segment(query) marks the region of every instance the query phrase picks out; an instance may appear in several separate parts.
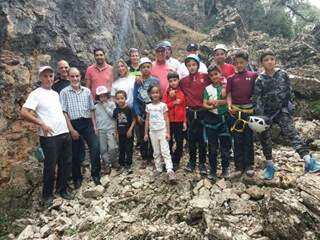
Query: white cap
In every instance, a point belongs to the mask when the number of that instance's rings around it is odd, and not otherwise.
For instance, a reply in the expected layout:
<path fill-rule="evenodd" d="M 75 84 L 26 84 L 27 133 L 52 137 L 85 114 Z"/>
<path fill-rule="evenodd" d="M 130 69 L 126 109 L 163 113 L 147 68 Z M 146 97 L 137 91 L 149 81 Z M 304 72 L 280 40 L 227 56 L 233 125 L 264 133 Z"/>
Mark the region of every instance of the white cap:
<path fill-rule="evenodd" d="M 142 57 L 140 60 L 139 65 L 139 69 L 140 67 L 140 66 L 146 63 L 152 64 L 152 61 L 147 57 Z"/>
<path fill-rule="evenodd" d="M 98 86 L 96 89 L 96 95 L 100 95 L 109 93 L 109 92 L 106 86 Z"/>
<path fill-rule="evenodd" d="M 215 48 L 214 47 L 214 52 L 217 50 L 222 50 L 226 52 L 228 51 L 226 46 L 223 44 L 217 44 Z"/>
<path fill-rule="evenodd" d="M 40 74 L 47 70 L 51 70 L 49 71 L 54 72 L 53 68 L 52 68 L 49 66 L 43 66 L 39 68 L 39 75 L 42 75 Z"/>

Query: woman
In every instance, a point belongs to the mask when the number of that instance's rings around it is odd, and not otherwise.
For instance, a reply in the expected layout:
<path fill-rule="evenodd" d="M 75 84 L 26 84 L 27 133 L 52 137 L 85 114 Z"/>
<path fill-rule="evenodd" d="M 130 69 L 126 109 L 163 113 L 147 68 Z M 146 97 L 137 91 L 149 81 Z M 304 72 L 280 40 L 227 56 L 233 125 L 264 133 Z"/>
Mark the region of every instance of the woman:
<path fill-rule="evenodd" d="M 140 76 L 139 64 L 140 58 L 140 54 L 138 50 L 139 49 L 134 48 L 130 48 L 129 50 L 129 54 L 130 60 L 128 64 L 129 66 L 129 75 L 134 76 Z"/>
<path fill-rule="evenodd" d="M 127 96 L 127 103 L 129 107 L 132 107 L 133 103 L 133 90 L 135 81 L 135 77 L 133 76 L 129 76 L 129 70 L 128 66 L 124 60 L 120 59 L 114 63 L 114 79 L 115 79 L 112 84 L 111 96 L 113 96 L 114 97 L 116 92 L 120 90 L 122 90 L 126 92 Z"/>

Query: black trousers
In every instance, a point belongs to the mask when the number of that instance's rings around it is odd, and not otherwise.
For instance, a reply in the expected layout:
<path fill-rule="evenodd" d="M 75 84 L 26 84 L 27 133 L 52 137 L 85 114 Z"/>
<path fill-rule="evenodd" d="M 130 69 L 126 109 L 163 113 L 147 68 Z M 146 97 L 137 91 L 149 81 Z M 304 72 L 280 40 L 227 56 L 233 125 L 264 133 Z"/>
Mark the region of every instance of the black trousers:
<path fill-rule="evenodd" d="M 57 136 L 49 137 L 40 137 L 40 144 L 43 150 L 45 158 L 44 160 L 43 179 L 43 187 L 42 194 L 43 198 L 47 198 L 52 196 L 53 194 L 55 176 L 56 168 L 56 164 L 58 167 L 57 177 L 56 184 L 56 189 L 57 193 L 65 193 L 67 188 L 67 182 L 71 171 L 72 161 L 72 142 L 71 137 L 69 133 L 65 133 Z"/>
<path fill-rule="evenodd" d="M 195 112 L 191 110 L 188 110 L 187 113 L 188 134 L 189 144 L 189 165 L 194 168 L 196 164 L 197 153 L 198 151 L 199 159 L 199 164 L 201 165 L 205 164 L 206 160 L 206 146 L 203 135 L 203 124 L 202 122 L 204 118 L 205 111 L 197 111 Z"/>
<path fill-rule="evenodd" d="M 235 166 L 237 171 L 244 171 L 246 168 L 254 165 L 254 150 L 253 137 L 253 133 L 251 129 L 247 126 L 246 126 L 243 132 L 233 132 L 234 146 L 234 156 Z"/>
<path fill-rule="evenodd" d="M 184 134 L 183 129 L 183 122 L 170 122 L 170 130 L 171 136 L 169 144 L 170 148 L 170 151 L 172 158 L 173 165 L 179 165 L 181 157 L 182 157 L 183 149 Z M 173 148 L 174 142 L 176 147 L 174 150 Z"/>
<path fill-rule="evenodd" d="M 135 125 L 137 129 L 137 133 L 138 141 L 140 144 L 140 153 L 143 160 L 150 161 L 153 159 L 153 150 L 152 145 L 149 137 L 148 141 L 144 141 L 145 126 L 144 122 L 141 126 L 140 124 Z"/>
<path fill-rule="evenodd" d="M 133 164 L 132 163 L 133 147 L 134 137 L 129 138 L 128 139 L 126 135 L 119 135 L 119 164 L 124 167 L 129 167 Z"/>
<path fill-rule="evenodd" d="M 73 127 L 83 138 L 86 142 L 89 148 L 90 157 L 91 165 L 91 177 L 100 177 L 101 166 L 100 159 L 99 146 L 98 139 L 96 135 L 93 127 L 92 120 L 90 119 L 81 118 L 81 119 L 72 120 L 71 123 Z M 82 181 L 81 167 L 80 154 L 81 142 L 80 138 L 79 140 L 72 140 L 72 176 L 74 181 Z"/>

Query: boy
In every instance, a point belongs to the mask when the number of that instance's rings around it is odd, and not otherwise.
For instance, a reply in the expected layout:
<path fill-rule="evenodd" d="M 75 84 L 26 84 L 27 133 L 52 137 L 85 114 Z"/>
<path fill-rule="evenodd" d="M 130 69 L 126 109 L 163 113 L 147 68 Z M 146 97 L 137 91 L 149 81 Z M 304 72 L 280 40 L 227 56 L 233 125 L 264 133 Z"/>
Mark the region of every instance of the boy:
<path fill-rule="evenodd" d="M 128 106 L 126 102 L 127 98 L 126 91 L 120 90 L 116 92 L 115 96 L 117 104 L 117 108 L 113 111 L 113 116 L 116 120 L 117 126 L 117 133 L 119 141 L 119 162 L 120 166 L 125 168 L 128 174 L 132 173 L 132 167 L 131 169 L 132 161 L 133 147 L 133 143 L 134 139 L 133 130 L 135 123 L 135 119 L 134 119 L 132 111 Z"/>
<path fill-rule="evenodd" d="M 226 120 L 227 114 L 227 102 L 223 96 L 223 89 L 222 82 L 224 79 L 222 76 L 220 68 L 216 65 L 213 65 L 208 68 L 208 75 L 212 83 L 205 88 L 203 100 L 203 104 L 204 108 L 208 110 L 205 114 L 204 120 L 205 136 L 205 140 L 208 140 L 209 155 L 210 171 L 208 178 L 215 181 L 218 179 L 216 174 L 217 168 L 217 151 L 220 145 L 221 158 L 222 160 L 222 175 L 226 180 L 229 176 L 229 170 L 228 172 L 229 163 L 229 154 L 231 146 L 231 139 Z"/>
<path fill-rule="evenodd" d="M 168 112 L 170 124 L 170 128 L 171 136 L 169 144 L 170 146 L 170 152 L 172 156 L 173 168 L 174 172 L 178 169 L 182 155 L 183 149 L 183 131 L 186 131 L 187 127 L 186 120 L 186 108 L 185 97 L 183 93 L 179 87 L 179 76 L 177 72 L 169 72 L 167 77 L 169 84 L 169 89 L 165 92 L 164 97 L 164 101 L 168 107 Z M 174 140 L 176 145 L 176 148 L 173 152 L 173 148 Z"/>
<path fill-rule="evenodd" d="M 269 124 L 277 123 L 281 129 L 282 132 L 300 156 L 305 162 L 305 172 L 309 172 L 311 173 L 320 171 L 320 163 L 311 157 L 309 151 L 300 138 L 294 124 L 292 116 L 294 95 L 293 92 L 289 77 L 285 71 L 276 68 L 276 58 L 274 52 L 270 50 L 265 50 L 260 57 L 260 61 L 264 69 L 263 73 L 259 75 L 256 82 L 253 96 L 256 114 L 258 116 L 265 116 L 269 118 Z M 272 147 L 271 130 L 269 129 L 261 133 L 260 138 L 264 155 L 266 159 L 266 168 L 264 169 L 263 178 L 269 180 L 273 179 L 275 171 L 272 154 Z"/>
<path fill-rule="evenodd" d="M 249 56 L 246 52 L 240 51 L 235 54 L 234 60 L 237 72 L 227 79 L 227 99 L 229 112 L 236 118 L 236 120 L 232 129 L 234 141 L 234 156 L 236 172 L 235 177 L 241 176 L 245 172 L 249 176 L 254 176 L 254 169 L 253 171 L 254 160 L 253 132 L 243 121 L 247 121 L 249 116 L 253 113 L 253 109 L 252 96 L 256 79 L 258 75 L 254 72 L 246 71 L 249 59 Z M 237 123 L 242 124 L 242 126 L 237 126 Z"/>
<path fill-rule="evenodd" d="M 152 63 L 150 59 L 146 57 L 140 58 L 140 63 L 139 68 L 141 72 L 141 81 L 136 81 L 134 85 L 134 92 L 133 111 L 136 118 L 137 126 L 138 140 L 140 143 L 140 153 L 143 160 L 141 165 L 141 169 L 145 169 L 151 161 L 153 157 L 152 147 L 150 141 L 144 141 L 145 122 L 146 116 L 145 107 L 146 109 L 146 104 L 151 103 L 151 100 L 148 94 L 148 90 L 150 86 L 155 85 L 160 86 L 160 82 L 158 78 L 152 76 L 151 73 Z"/>
<path fill-rule="evenodd" d="M 200 174 L 205 175 L 207 173 L 205 164 L 206 160 L 206 145 L 203 138 L 203 127 L 202 123 L 204 115 L 205 110 L 203 107 L 203 94 L 205 89 L 210 83 L 207 74 L 199 73 L 200 60 L 198 56 L 194 54 L 190 54 L 185 60 L 185 64 L 188 68 L 189 74 L 188 76 L 183 78 L 180 82 L 180 86 L 186 98 L 187 112 L 188 135 L 189 143 L 189 163 L 187 164 L 186 171 L 193 172 L 196 166 L 196 159 L 197 149 L 199 152 L 199 166 Z"/>

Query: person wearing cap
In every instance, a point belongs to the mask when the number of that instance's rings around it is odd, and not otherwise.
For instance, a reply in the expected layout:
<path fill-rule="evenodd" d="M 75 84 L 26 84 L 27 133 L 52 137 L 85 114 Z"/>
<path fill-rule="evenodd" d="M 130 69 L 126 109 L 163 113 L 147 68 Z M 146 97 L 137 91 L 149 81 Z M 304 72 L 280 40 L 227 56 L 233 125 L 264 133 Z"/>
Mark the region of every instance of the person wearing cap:
<path fill-rule="evenodd" d="M 136 118 L 137 136 L 140 143 L 140 153 L 143 161 L 141 167 L 143 169 L 147 167 L 147 164 L 151 162 L 153 155 L 151 143 L 149 141 L 144 141 L 145 122 L 146 116 L 145 107 L 146 109 L 146 104 L 150 104 L 151 100 L 148 93 L 150 86 L 156 85 L 160 86 L 160 82 L 159 79 L 151 75 L 152 62 L 148 57 L 144 57 L 140 59 L 140 63 L 139 68 L 141 72 L 141 81 L 136 81 L 134 85 L 133 102 L 133 113 Z"/>
<path fill-rule="evenodd" d="M 115 98 L 115 93 L 120 90 L 122 90 L 126 92 L 127 96 L 127 100 L 126 102 L 131 109 L 133 105 L 133 90 L 135 81 L 135 77 L 129 75 L 129 70 L 128 66 L 124 60 L 120 59 L 115 62 L 115 63 L 113 67 L 114 73 L 114 80 L 112 83 L 111 96 Z"/>
<path fill-rule="evenodd" d="M 102 48 L 98 48 L 94 49 L 94 56 L 96 63 L 88 67 L 88 68 L 85 75 L 86 87 L 90 89 L 93 96 L 94 98 L 96 93 L 96 88 L 99 86 L 105 86 L 111 91 L 112 80 L 113 74 L 112 66 L 110 66 L 107 62 L 105 52 Z"/>
<path fill-rule="evenodd" d="M 60 60 L 57 64 L 57 69 L 58 75 L 52 87 L 52 89 L 58 93 L 58 95 L 61 91 L 61 90 L 70 85 L 70 82 L 68 76 L 68 72 L 70 68 L 69 64 L 68 62 L 64 60 Z"/>
<path fill-rule="evenodd" d="M 98 101 L 95 106 L 96 120 L 96 124 L 98 133 L 100 152 L 100 157 L 101 155 L 103 169 L 104 169 L 106 174 L 110 174 L 112 166 L 118 170 L 119 166 L 117 159 L 117 153 L 116 130 L 116 123 L 113 117 L 113 112 L 116 107 L 116 105 L 111 97 L 110 93 L 105 86 L 98 86 L 96 90 L 96 100 Z"/>
<path fill-rule="evenodd" d="M 130 60 L 128 61 L 129 73 L 130 76 L 140 76 L 139 64 L 140 58 L 140 54 L 138 49 L 134 48 L 130 48 L 129 51 L 129 56 Z"/>
<path fill-rule="evenodd" d="M 100 162 L 99 145 L 97 135 L 95 108 L 93 98 L 89 89 L 80 85 L 81 76 L 80 71 L 76 68 L 70 68 L 69 72 L 69 76 L 71 83 L 71 85 L 63 89 L 60 94 L 60 100 L 72 139 L 72 175 L 74 184 L 76 189 L 81 188 L 82 181 L 81 164 L 79 155 L 80 139 L 80 135 L 85 140 L 89 148 L 91 164 L 91 175 L 95 184 L 100 186 L 100 174 L 101 166 Z"/>
<path fill-rule="evenodd" d="M 72 156 L 72 143 L 66 120 L 63 115 L 58 93 L 52 90 L 52 86 L 54 79 L 54 70 L 49 66 L 44 66 L 39 69 L 39 77 L 41 82 L 41 86 L 31 92 L 21 110 L 21 116 L 27 121 L 39 126 L 39 130 L 40 144 L 45 156 L 44 162 L 43 177 L 42 199 L 45 207 L 51 204 L 53 200 L 53 193 L 55 177 L 55 171 L 57 165 L 58 167 L 56 186 L 56 192 L 63 198 L 70 199 L 70 196 L 67 192 L 67 182 L 69 174 L 71 170 Z M 35 112 L 37 116 L 35 116 L 33 112 Z"/>
<path fill-rule="evenodd" d="M 186 170 L 189 172 L 193 172 L 196 166 L 197 152 L 198 150 L 199 158 L 199 169 L 201 174 L 204 175 L 207 173 L 205 164 L 206 162 L 206 145 L 204 141 L 203 134 L 203 127 L 202 122 L 204 118 L 205 110 L 203 106 L 203 96 L 205 88 L 210 85 L 210 81 L 207 74 L 199 72 L 200 62 L 199 57 L 195 54 L 190 54 L 185 60 L 185 64 L 189 71 L 189 75 L 180 80 L 180 87 L 184 94 L 186 99 L 187 111 L 187 120 L 188 130 L 187 130 L 189 142 L 189 162 L 187 165 Z"/>
<path fill-rule="evenodd" d="M 227 78 L 235 74 L 235 67 L 231 64 L 225 63 L 226 55 L 227 51 L 228 51 L 226 46 L 223 44 L 217 44 L 213 52 L 214 56 L 212 64 L 214 64 L 214 63 L 218 65 L 221 71 L 222 75 L 226 78 Z M 226 82 L 222 84 L 226 85 Z"/>
<path fill-rule="evenodd" d="M 189 54 L 194 54 L 198 56 L 199 56 L 199 47 L 198 45 L 194 43 L 189 43 L 186 50 L 187 52 L 187 56 L 191 55 Z M 181 79 L 189 75 L 189 71 L 186 66 L 184 62 L 182 63 L 181 63 L 178 69 L 178 73 L 180 78 Z M 201 73 L 207 73 L 207 69 L 206 65 L 202 62 L 200 60 L 200 66 L 198 71 Z"/>
<path fill-rule="evenodd" d="M 179 65 L 180 67 L 180 62 L 176 59 L 172 57 L 172 46 L 171 42 L 167 41 L 163 41 L 163 45 L 164 43 L 166 46 L 166 60 L 169 67 L 169 70 L 174 72 L 178 71 Z"/>
<path fill-rule="evenodd" d="M 163 94 L 167 89 L 169 85 L 167 79 L 167 75 L 170 69 L 166 59 L 166 52 L 167 46 L 165 43 L 161 42 L 155 46 L 155 60 L 152 64 L 151 74 L 156 77 L 160 80 L 160 87 Z"/>

